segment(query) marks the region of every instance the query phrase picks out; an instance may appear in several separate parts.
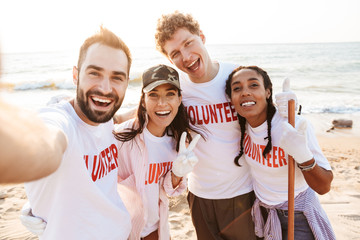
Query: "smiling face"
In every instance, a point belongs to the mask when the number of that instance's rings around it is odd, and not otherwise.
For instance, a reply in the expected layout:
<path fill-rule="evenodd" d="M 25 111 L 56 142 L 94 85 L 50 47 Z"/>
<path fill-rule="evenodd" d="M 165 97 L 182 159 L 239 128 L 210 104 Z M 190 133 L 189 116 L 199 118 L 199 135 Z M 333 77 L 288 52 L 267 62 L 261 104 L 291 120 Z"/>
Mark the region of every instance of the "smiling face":
<path fill-rule="evenodd" d="M 231 101 L 234 106 L 236 111 L 243 117 L 247 120 L 252 127 L 256 127 L 260 125 L 266 121 L 267 115 L 267 100 L 271 95 L 270 89 L 265 89 L 264 85 L 264 81 L 263 77 L 259 73 L 254 70 L 250 69 L 241 69 L 233 75 L 230 87 L 231 87 Z"/>
<path fill-rule="evenodd" d="M 205 41 L 205 37 L 201 31 L 199 36 L 192 33 L 185 28 L 180 28 L 173 34 L 171 39 L 166 41 L 164 45 L 164 49 L 166 52 L 169 59 L 177 68 L 186 73 L 193 82 L 198 83 L 205 82 L 209 80 L 209 76 L 214 73 L 212 63 L 208 53 L 204 45 Z"/>
<path fill-rule="evenodd" d="M 146 109 L 146 113 L 148 114 L 148 123 L 147 128 L 153 135 L 158 137 L 162 136 L 165 132 L 166 127 L 170 125 L 174 119 L 178 112 L 178 109 L 181 103 L 182 98 L 179 94 L 179 90 L 171 84 L 164 84 L 159 86 L 144 94 L 144 102 L 143 104 Z"/>
<path fill-rule="evenodd" d="M 80 73 L 76 67 L 74 67 L 73 72 L 74 81 L 77 86 L 77 95 L 74 104 L 74 108 L 76 112 L 83 121 L 91 125 L 97 125 L 101 123 L 109 121 L 120 107 L 123 100 L 128 83 L 128 62 L 127 57 L 124 51 L 97 43 L 95 43 L 88 48 L 85 58 L 80 68 Z"/>

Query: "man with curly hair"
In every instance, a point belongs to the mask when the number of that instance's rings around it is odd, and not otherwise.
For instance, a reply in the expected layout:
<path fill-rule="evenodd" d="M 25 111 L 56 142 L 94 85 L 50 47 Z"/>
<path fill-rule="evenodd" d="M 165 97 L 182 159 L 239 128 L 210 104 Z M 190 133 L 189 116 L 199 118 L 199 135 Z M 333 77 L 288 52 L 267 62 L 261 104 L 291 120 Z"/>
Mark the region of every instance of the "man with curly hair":
<path fill-rule="evenodd" d="M 235 167 L 234 160 L 238 153 L 240 136 L 240 131 L 236 113 L 225 94 L 225 82 L 231 72 L 238 65 L 213 61 L 210 56 L 205 46 L 205 36 L 201 30 L 198 22 L 189 14 L 184 14 L 177 11 L 168 15 L 164 15 L 159 19 L 155 36 L 157 49 L 162 53 L 181 71 L 180 78 L 183 96 L 183 102 L 193 125 L 206 128 L 209 133 L 206 140 L 200 139 L 195 154 L 199 157 L 199 162 L 188 176 L 188 185 L 189 191 L 188 198 L 192 219 L 198 239 L 255 239 L 254 227 L 251 215 L 251 208 L 255 198 L 248 165 L 241 160 L 242 167 Z"/>

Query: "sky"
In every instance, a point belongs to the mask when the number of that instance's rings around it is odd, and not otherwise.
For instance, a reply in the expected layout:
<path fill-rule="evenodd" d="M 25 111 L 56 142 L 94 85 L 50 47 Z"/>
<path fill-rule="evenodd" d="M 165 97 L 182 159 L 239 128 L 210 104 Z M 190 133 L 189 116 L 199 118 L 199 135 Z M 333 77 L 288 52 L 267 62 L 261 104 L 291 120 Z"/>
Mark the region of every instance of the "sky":
<path fill-rule="evenodd" d="M 237 44 L 260 43 L 292 43 L 315 42 L 347 42 L 360 41 L 360 0 L 211 0 L 119 0 L 115 1 L 103 0 L 0 0 L 0 46 L 2 52 L 27 52 L 69 50 L 77 50 L 85 39 L 97 31 L 102 24 L 121 37 L 130 48 L 138 46 L 154 46 L 154 36 L 157 19 L 163 14 L 170 13 L 176 10 L 187 13 L 191 13 L 198 21 L 206 37 L 206 44 Z"/>

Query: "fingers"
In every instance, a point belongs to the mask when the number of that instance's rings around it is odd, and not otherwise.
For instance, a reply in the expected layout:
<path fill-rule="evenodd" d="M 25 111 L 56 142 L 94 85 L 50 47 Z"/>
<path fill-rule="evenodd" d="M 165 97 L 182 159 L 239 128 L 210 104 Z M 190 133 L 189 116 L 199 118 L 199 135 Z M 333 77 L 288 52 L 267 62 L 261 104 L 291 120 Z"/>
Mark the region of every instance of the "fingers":
<path fill-rule="evenodd" d="M 277 93 L 275 96 L 275 97 L 277 108 L 281 116 L 287 118 L 288 116 L 288 101 L 291 99 L 295 100 L 296 106 L 297 104 L 297 99 L 296 94 L 291 91 L 286 92 Z M 297 106 L 294 107 L 297 108 Z"/>
<path fill-rule="evenodd" d="M 42 235 L 45 230 L 46 226 L 46 223 L 43 219 L 36 217 L 24 215 L 20 215 L 20 219 L 22 224 L 31 232 L 39 236 L 40 235 Z"/>
<path fill-rule="evenodd" d="M 282 136 L 284 137 L 288 137 L 289 134 L 291 134 L 291 132 L 296 131 L 294 127 L 290 124 L 287 122 L 282 122 L 282 127 L 281 125 L 282 132 Z"/>
<path fill-rule="evenodd" d="M 179 153 L 181 153 L 186 150 L 186 141 L 187 133 L 185 132 L 183 132 L 180 139 L 179 148 Z"/>
<path fill-rule="evenodd" d="M 297 131 L 302 134 L 305 134 L 307 127 L 307 121 L 305 119 L 301 119 L 298 123 L 296 127 Z"/>
<path fill-rule="evenodd" d="M 282 132 L 280 139 L 280 143 L 279 143 L 282 147 L 288 143 L 289 136 L 291 133 L 291 131 L 295 130 L 289 123 L 284 121 L 284 122 L 281 123 L 281 131 L 282 129 L 281 134 Z"/>
<path fill-rule="evenodd" d="M 283 92 L 289 92 L 290 90 L 290 79 L 289 78 L 285 78 L 283 82 Z"/>
<path fill-rule="evenodd" d="M 288 116 L 288 107 L 286 106 L 278 106 L 278 111 L 281 116 L 287 118 Z"/>
<path fill-rule="evenodd" d="M 186 150 L 191 151 L 192 151 L 195 147 L 201 136 L 198 134 L 196 134 L 194 138 L 192 140 L 189 146 L 188 145 L 188 149 Z"/>
<path fill-rule="evenodd" d="M 296 94 L 293 92 L 289 90 L 288 92 L 283 93 L 282 98 L 282 99 L 280 98 L 279 100 L 282 100 L 287 102 L 288 101 L 292 99 L 296 101 L 297 99 Z"/>
<path fill-rule="evenodd" d="M 20 214 L 20 218 L 23 224 L 27 226 L 30 226 L 34 228 L 44 228 L 45 222 L 41 218 L 33 216 L 21 215 Z"/>
<path fill-rule="evenodd" d="M 199 161 L 195 154 L 192 152 L 191 152 L 188 157 L 188 161 L 193 168 L 197 163 Z"/>
<path fill-rule="evenodd" d="M 281 105 L 284 101 L 284 103 L 291 99 L 292 99 L 296 100 L 297 98 L 295 93 L 289 90 L 290 91 L 284 92 L 283 92 L 275 94 L 276 103 L 277 105 Z"/>
<path fill-rule="evenodd" d="M 21 210 L 21 214 L 24 215 L 30 215 L 31 209 L 31 207 L 29 202 L 30 201 L 26 202 L 23 206 Z"/>

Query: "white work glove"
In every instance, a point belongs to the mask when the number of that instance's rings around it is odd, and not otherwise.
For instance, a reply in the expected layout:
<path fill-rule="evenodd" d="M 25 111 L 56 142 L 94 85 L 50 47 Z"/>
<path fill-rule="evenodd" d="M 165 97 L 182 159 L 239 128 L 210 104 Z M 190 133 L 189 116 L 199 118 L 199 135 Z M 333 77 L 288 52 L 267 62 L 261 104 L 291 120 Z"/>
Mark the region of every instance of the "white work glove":
<path fill-rule="evenodd" d="M 287 118 L 288 116 L 288 101 L 291 99 L 295 100 L 295 108 L 296 110 L 298 106 L 296 94 L 290 90 L 290 80 L 289 78 L 285 78 L 283 82 L 283 92 L 275 94 L 275 98 L 278 111 L 281 116 Z"/>
<path fill-rule="evenodd" d="M 48 106 L 54 104 L 56 104 L 62 101 L 70 100 L 72 97 L 71 95 L 65 94 L 59 94 L 61 95 L 57 95 L 52 97 L 51 98 L 47 103 L 46 105 Z"/>
<path fill-rule="evenodd" d="M 307 142 L 306 129 L 307 131 L 307 122 L 305 119 L 301 119 L 296 125 L 296 129 L 290 124 L 286 122 L 282 122 L 282 135 L 280 141 L 280 146 L 287 154 L 291 155 L 298 164 L 301 164 L 310 160 L 313 158 L 313 154 L 308 147 Z"/>
<path fill-rule="evenodd" d="M 198 159 L 192 150 L 194 149 L 200 137 L 199 133 L 195 136 L 187 148 L 186 147 L 186 139 L 187 133 L 183 132 L 180 139 L 178 156 L 177 157 L 173 163 L 172 170 L 173 173 L 178 177 L 183 177 L 193 170 L 194 166 L 198 163 Z"/>
<path fill-rule="evenodd" d="M 31 207 L 29 202 L 28 202 L 22 207 L 21 212 L 20 219 L 22 224 L 27 228 L 27 230 L 37 235 L 37 236 L 41 236 L 45 230 L 46 226 L 47 223 L 42 219 L 38 217 L 33 216 L 31 212 Z"/>

